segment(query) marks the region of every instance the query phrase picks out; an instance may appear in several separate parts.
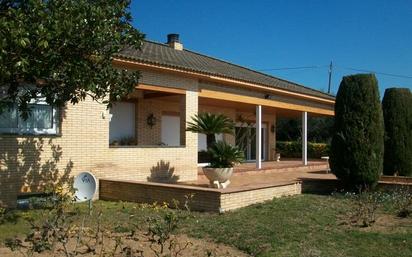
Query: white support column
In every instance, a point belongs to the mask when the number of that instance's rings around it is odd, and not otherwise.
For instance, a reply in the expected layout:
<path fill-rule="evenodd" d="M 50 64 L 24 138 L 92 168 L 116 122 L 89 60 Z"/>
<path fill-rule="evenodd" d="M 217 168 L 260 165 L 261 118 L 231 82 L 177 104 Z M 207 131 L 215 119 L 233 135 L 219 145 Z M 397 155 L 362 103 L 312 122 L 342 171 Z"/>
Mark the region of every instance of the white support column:
<path fill-rule="evenodd" d="M 257 105 L 256 108 L 256 167 L 257 169 L 261 169 L 262 165 L 262 132 L 261 134 L 262 128 L 262 107 L 261 105 Z"/>
<path fill-rule="evenodd" d="M 308 162 L 307 157 L 307 112 L 303 112 L 302 115 L 302 159 L 303 165 L 307 165 Z"/>

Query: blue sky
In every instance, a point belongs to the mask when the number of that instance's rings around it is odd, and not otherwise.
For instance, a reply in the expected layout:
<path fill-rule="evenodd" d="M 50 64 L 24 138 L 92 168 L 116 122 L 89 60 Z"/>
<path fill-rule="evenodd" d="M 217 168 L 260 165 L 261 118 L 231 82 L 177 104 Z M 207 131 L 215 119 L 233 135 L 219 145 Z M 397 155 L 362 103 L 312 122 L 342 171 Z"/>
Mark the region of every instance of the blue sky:
<path fill-rule="evenodd" d="M 146 38 L 154 41 L 165 42 L 167 33 L 178 33 L 185 48 L 257 70 L 309 66 L 320 66 L 320 68 L 264 71 L 269 74 L 321 90 L 327 90 L 328 75 L 326 67 L 332 59 L 334 66 L 332 84 L 332 93 L 335 93 L 343 76 L 360 72 L 347 69 L 352 68 L 409 76 L 408 78 L 377 75 L 382 96 L 386 87 L 407 87 L 412 89 L 412 0 L 386 1 L 381 0 L 369 1 L 303 1 L 228 0 L 224 1 L 210 0 L 206 1 L 188 0 L 132 0 L 132 13 L 135 27 L 146 34 Z"/>

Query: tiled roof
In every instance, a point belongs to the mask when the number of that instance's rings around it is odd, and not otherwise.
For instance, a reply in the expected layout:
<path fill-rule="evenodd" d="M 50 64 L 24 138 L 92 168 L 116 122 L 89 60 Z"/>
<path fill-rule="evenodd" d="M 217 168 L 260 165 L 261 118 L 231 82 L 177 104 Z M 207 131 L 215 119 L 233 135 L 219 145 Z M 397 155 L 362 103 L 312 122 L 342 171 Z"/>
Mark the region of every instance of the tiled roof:
<path fill-rule="evenodd" d="M 254 83 L 269 87 L 286 90 L 329 99 L 335 99 L 332 95 L 282 79 L 237 65 L 198 53 L 187 50 L 176 50 L 167 45 L 150 41 L 144 41 L 141 50 L 135 49 L 130 47 L 123 50 L 118 54 L 116 54 L 117 57 L 124 58 L 141 62 L 180 69 L 190 71 L 233 79 L 251 83 Z"/>

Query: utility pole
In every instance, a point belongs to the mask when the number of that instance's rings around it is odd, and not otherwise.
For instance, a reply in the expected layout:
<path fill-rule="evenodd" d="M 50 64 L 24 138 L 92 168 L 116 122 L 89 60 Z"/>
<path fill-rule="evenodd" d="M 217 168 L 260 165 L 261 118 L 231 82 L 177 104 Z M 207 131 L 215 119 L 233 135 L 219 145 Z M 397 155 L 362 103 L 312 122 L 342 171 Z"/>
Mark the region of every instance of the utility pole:
<path fill-rule="evenodd" d="M 328 92 L 330 95 L 331 89 L 331 83 L 332 73 L 333 65 L 331 60 L 329 67 L 329 73 L 328 88 Z"/>

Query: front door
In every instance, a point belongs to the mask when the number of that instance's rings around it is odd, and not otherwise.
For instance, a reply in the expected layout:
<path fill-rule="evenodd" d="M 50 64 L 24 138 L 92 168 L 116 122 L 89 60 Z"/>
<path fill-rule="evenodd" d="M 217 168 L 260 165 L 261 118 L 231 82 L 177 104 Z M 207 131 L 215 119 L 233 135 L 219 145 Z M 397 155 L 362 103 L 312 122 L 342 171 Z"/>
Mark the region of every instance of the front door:
<path fill-rule="evenodd" d="M 236 145 L 244 151 L 245 157 L 247 161 L 252 161 L 256 160 L 256 130 L 255 126 L 245 126 L 237 125 L 235 129 L 236 137 Z M 262 124 L 262 139 L 261 137 L 262 142 L 261 147 L 262 145 L 262 160 L 266 159 L 266 151 L 267 133 L 267 129 L 265 125 L 266 124 Z"/>

